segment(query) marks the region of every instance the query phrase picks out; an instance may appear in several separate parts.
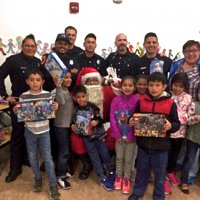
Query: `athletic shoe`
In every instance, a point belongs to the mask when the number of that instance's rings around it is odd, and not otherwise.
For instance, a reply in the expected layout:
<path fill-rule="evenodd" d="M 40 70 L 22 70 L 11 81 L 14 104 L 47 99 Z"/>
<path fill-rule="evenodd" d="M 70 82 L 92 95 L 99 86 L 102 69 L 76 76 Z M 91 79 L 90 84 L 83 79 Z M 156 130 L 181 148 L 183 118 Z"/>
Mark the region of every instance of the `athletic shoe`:
<path fill-rule="evenodd" d="M 176 187 L 180 185 L 180 180 L 176 177 L 176 173 L 174 172 L 167 174 L 167 180 L 169 180 L 172 184 L 172 185 L 176 186 Z"/>
<path fill-rule="evenodd" d="M 172 192 L 169 184 L 166 180 L 164 184 L 165 195 L 170 195 Z"/>
<path fill-rule="evenodd" d="M 117 176 L 114 183 L 115 190 L 121 190 L 122 189 L 122 185 L 123 177 L 121 177 Z"/>
<path fill-rule="evenodd" d="M 123 180 L 122 189 L 122 193 L 127 194 L 129 194 L 131 189 L 131 187 L 130 180 L 129 180 L 125 178 Z"/>
<path fill-rule="evenodd" d="M 66 189 L 64 190 L 69 189 L 71 188 L 71 184 L 67 181 L 67 178 L 61 178 L 57 179 L 58 186 L 62 189 Z"/>

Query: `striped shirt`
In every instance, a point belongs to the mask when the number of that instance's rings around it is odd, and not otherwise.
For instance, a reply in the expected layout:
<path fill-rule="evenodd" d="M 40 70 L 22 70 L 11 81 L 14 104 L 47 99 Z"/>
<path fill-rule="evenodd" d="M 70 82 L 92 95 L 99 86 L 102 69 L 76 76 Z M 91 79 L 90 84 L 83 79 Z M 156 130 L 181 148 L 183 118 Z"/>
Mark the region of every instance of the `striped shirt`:
<path fill-rule="evenodd" d="M 49 120 L 41 120 L 43 121 L 26 122 L 25 121 L 25 126 L 34 134 L 41 134 L 46 132 L 49 131 Z M 50 93 L 47 91 L 42 90 L 40 93 L 36 94 L 34 94 L 29 91 L 28 91 L 24 93 L 20 96 L 20 102 L 32 101 L 46 99 L 52 99 L 51 93 Z"/>

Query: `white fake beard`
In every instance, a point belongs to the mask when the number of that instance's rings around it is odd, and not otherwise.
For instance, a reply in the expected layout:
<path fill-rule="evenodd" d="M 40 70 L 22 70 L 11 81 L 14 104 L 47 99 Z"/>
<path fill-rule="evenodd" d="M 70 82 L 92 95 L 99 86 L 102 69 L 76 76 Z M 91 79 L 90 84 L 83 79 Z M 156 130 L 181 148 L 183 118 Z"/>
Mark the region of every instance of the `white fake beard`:
<path fill-rule="evenodd" d="M 88 98 L 89 102 L 91 102 L 95 104 L 95 105 L 99 107 L 101 115 L 102 117 L 103 111 L 103 98 L 104 100 L 103 93 L 103 87 L 100 85 L 83 85 L 86 87 L 87 91 Z"/>

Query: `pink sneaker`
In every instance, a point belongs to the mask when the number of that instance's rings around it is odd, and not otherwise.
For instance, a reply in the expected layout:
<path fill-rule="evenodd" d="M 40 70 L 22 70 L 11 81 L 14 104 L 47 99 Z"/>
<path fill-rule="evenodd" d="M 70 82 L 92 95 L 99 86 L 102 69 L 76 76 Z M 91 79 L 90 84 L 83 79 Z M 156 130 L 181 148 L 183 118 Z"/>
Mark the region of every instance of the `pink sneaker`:
<path fill-rule="evenodd" d="M 123 177 L 121 177 L 117 176 L 115 180 L 114 185 L 115 190 L 121 190 L 122 188 Z"/>
<path fill-rule="evenodd" d="M 176 187 L 180 185 L 180 180 L 176 177 L 176 173 L 174 172 L 167 174 L 167 180 L 169 180 L 172 184 L 172 185 L 176 186 Z"/>
<path fill-rule="evenodd" d="M 131 189 L 131 187 L 130 180 L 124 178 L 123 180 L 122 189 L 122 193 L 127 194 L 129 194 Z"/>
<path fill-rule="evenodd" d="M 170 195 L 172 192 L 169 184 L 166 180 L 164 184 L 165 195 Z"/>

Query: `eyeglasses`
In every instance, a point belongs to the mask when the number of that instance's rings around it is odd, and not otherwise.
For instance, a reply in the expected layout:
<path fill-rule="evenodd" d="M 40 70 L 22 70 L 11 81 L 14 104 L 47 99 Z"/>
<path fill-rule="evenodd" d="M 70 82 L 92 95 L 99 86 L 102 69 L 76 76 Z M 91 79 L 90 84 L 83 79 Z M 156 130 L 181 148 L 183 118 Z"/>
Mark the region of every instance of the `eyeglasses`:
<path fill-rule="evenodd" d="M 33 49 L 36 48 L 36 45 L 31 45 L 25 44 L 24 47 Z"/>
<path fill-rule="evenodd" d="M 197 49 L 193 49 L 195 50 L 185 50 L 184 52 L 185 54 L 189 54 L 194 53 L 192 54 L 199 52 L 199 50 Z"/>

